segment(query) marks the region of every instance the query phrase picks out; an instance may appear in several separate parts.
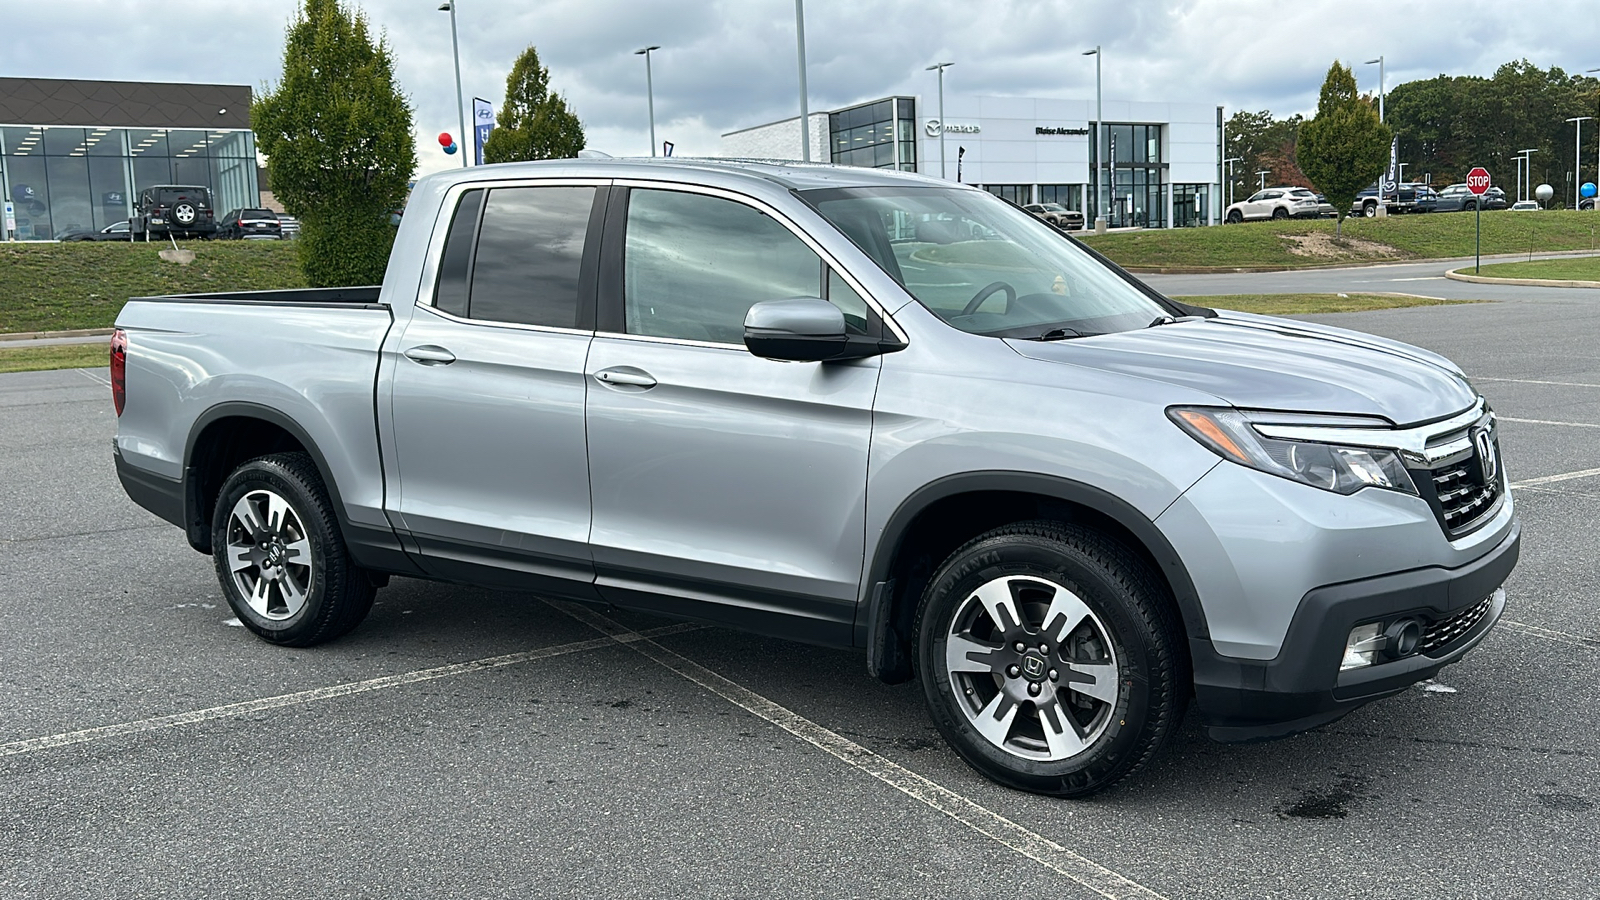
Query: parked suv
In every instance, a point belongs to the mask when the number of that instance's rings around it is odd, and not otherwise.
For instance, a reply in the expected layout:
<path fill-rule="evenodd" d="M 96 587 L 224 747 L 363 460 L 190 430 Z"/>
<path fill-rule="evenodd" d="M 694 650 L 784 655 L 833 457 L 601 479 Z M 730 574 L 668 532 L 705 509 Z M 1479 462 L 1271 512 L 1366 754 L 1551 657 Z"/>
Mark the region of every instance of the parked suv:
<path fill-rule="evenodd" d="M 1250 741 L 1304 731 L 1431 676 L 1477 647 L 1501 614 L 1520 539 L 1491 409 L 1454 364 L 1426 350 L 1329 326 L 1197 307 L 1169 300 L 1072 238 L 989 193 L 931 177 L 863 168 L 699 160 L 582 159 L 473 167 L 423 177 L 409 199 L 382 286 L 131 299 L 118 316 L 110 369 L 118 429 L 112 451 L 124 489 L 213 558 L 221 593 L 243 625 L 268 642 L 306 647 L 357 628 L 388 575 L 401 574 L 686 617 L 863 653 L 869 672 L 889 683 L 918 679 L 933 723 L 967 762 L 1005 785 L 1067 797 L 1095 793 L 1144 766 L 1178 729 L 1191 702 L 1214 738 Z"/>
<path fill-rule="evenodd" d="M 283 238 L 282 226 L 277 215 L 268 209 L 236 209 L 229 212 L 218 225 L 216 235 L 217 239 L 255 239 L 278 240 Z"/>
<path fill-rule="evenodd" d="M 1440 212 L 1469 210 L 1476 210 L 1480 204 L 1484 210 L 1505 210 L 1509 205 L 1504 192 L 1501 188 L 1491 186 L 1481 197 L 1471 192 L 1465 182 L 1448 186 L 1437 193 L 1435 209 Z"/>
<path fill-rule="evenodd" d="M 1042 220 L 1063 230 L 1083 230 L 1085 223 L 1085 218 L 1082 212 L 1068 209 L 1059 203 L 1040 203 L 1038 204 L 1027 204 L 1023 208 Z"/>
<path fill-rule="evenodd" d="M 1323 204 L 1312 190 L 1299 187 L 1276 187 L 1259 191 L 1245 200 L 1227 206 L 1224 216 L 1225 223 L 1234 224 L 1249 220 L 1301 218 L 1317 218 L 1321 216 Z"/>
<path fill-rule="evenodd" d="M 188 185 L 159 185 L 144 188 L 139 193 L 135 215 L 131 222 L 134 239 L 163 239 L 168 236 L 210 238 L 216 233 L 216 225 L 210 192 L 207 187 Z"/>

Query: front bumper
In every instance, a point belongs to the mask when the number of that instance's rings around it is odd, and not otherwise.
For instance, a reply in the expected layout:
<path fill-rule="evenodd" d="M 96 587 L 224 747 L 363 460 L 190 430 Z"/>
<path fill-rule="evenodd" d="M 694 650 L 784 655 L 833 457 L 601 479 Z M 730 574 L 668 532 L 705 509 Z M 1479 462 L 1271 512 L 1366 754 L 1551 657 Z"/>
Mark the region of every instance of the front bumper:
<path fill-rule="evenodd" d="M 1508 534 L 1493 548 L 1469 564 L 1456 568 L 1430 567 L 1318 588 L 1306 594 L 1296 611 L 1279 654 L 1269 661 L 1220 656 L 1207 638 L 1191 638 L 1196 705 L 1213 739 L 1230 742 L 1270 739 L 1303 731 L 1333 720 L 1370 701 L 1397 693 L 1459 660 L 1481 642 L 1505 609 L 1504 582 L 1517 562 L 1520 546 L 1520 524 L 1514 522 Z M 1342 671 L 1339 664 L 1351 629 L 1368 621 L 1412 615 L 1437 624 L 1468 613 L 1487 599 L 1488 610 L 1463 631 L 1436 648 L 1391 662 Z"/>

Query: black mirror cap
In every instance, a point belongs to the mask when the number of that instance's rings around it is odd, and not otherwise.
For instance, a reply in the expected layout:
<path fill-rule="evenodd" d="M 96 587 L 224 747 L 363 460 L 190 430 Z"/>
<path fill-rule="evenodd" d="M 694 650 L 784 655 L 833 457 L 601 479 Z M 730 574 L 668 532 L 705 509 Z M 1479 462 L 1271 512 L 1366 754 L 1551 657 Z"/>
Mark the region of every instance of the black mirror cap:
<path fill-rule="evenodd" d="M 752 354 L 764 358 L 787 361 L 822 362 L 837 362 L 867 358 L 903 350 L 908 344 L 893 337 L 877 338 L 859 334 L 818 336 L 804 336 L 786 332 L 776 332 L 746 327 L 744 338 L 746 347 Z"/>

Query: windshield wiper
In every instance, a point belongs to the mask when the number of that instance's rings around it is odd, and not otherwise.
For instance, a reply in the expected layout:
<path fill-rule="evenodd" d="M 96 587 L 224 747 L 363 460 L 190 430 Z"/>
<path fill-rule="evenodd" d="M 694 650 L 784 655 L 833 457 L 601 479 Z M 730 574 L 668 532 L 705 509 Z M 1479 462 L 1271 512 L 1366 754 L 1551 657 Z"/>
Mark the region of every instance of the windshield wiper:
<path fill-rule="evenodd" d="M 1026 339 L 1030 340 L 1044 342 L 1091 336 L 1092 334 L 1078 331 L 1074 329 L 1063 327 L 1058 327 L 1049 330 L 1035 337 Z"/>
<path fill-rule="evenodd" d="M 1163 315 L 1157 317 L 1146 326 L 1147 328 L 1178 323 L 1203 320 L 1204 317 L 1198 316 L 1187 316 L 1175 317 L 1168 315 Z"/>

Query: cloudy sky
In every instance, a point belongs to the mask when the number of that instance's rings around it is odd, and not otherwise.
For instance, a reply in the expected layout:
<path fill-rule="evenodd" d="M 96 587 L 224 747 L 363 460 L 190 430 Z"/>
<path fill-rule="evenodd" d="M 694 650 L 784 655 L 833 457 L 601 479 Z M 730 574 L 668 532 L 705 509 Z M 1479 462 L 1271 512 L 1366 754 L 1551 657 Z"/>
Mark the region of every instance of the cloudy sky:
<path fill-rule="evenodd" d="M 896 93 L 934 95 L 934 79 L 923 67 L 938 60 L 956 63 L 946 74 L 946 93 L 1073 98 L 1093 97 L 1095 65 L 1081 51 L 1103 44 L 1106 98 L 1199 102 L 1286 114 L 1313 111 L 1322 78 L 1334 58 L 1355 65 L 1363 90 L 1376 86 L 1377 67 L 1358 64 L 1383 54 L 1389 84 L 1441 74 L 1491 74 L 1500 63 L 1519 58 L 1576 72 L 1600 66 L 1591 0 L 903 0 L 805 0 L 810 102 L 813 111 Z M 527 45 L 536 45 L 558 89 L 584 121 L 590 146 L 619 156 L 649 153 L 643 60 L 631 51 L 653 43 L 657 138 L 674 141 L 681 155 L 715 155 L 719 134 L 797 114 L 794 0 L 458 0 L 464 93 L 500 103 L 509 66 Z M 0 0 L 0 76 L 247 84 L 258 90 L 279 77 L 284 32 L 299 0 Z M 448 13 L 437 11 L 440 0 L 346 0 L 364 11 L 396 52 L 399 79 L 415 110 L 420 173 L 450 166 L 434 139 L 440 131 L 457 131 Z"/>

